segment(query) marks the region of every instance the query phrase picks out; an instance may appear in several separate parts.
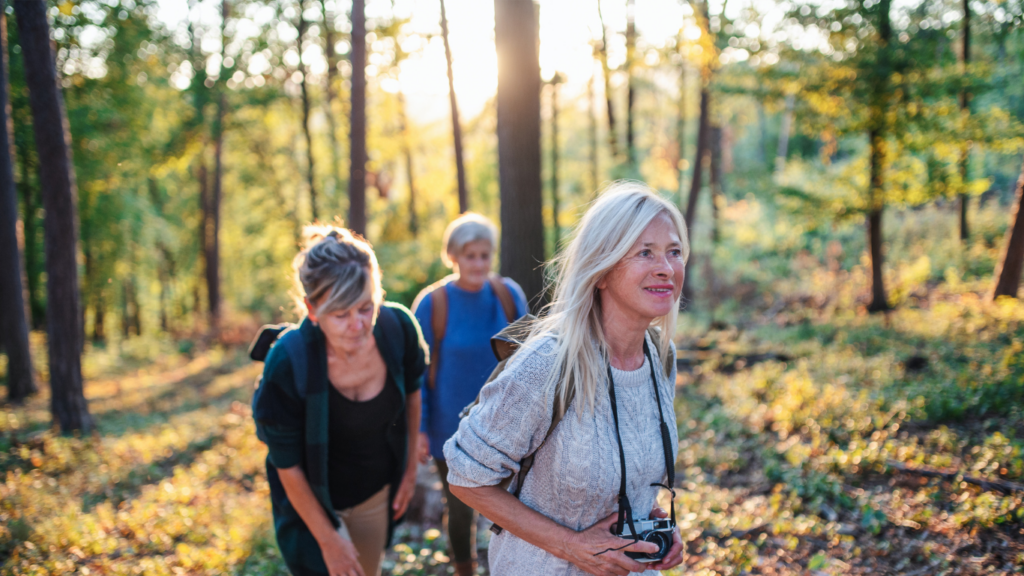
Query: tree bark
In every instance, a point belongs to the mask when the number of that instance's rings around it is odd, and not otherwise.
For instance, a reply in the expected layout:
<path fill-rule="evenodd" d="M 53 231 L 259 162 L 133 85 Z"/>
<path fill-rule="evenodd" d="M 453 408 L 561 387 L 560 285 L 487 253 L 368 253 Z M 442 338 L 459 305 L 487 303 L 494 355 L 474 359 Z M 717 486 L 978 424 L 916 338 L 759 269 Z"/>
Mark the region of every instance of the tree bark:
<path fill-rule="evenodd" d="M 559 147 L 558 124 L 558 114 L 559 110 L 558 97 L 559 84 L 563 81 L 560 74 L 556 72 L 550 83 L 551 88 L 551 185 L 552 228 L 553 234 L 553 248 L 552 253 L 558 253 L 561 241 L 561 236 L 559 218 L 560 211 L 559 190 Z"/>
<path fill-rule="evenodd" d="M 221 305 L 219 269 L 219 236 L 222 198 L 224 121 L 226 113 L 226 96 L 224 92 L 224 77 L 217 80 L 217 92 L 216 115 L 213 127 L 214 151 L 214 175 L 207 206 L 205 237 L 206 245 L 205 256 L 209 322 L 211 329 L 215 335 L 220 327 Z M 225 61 L 226 33 L 226 23 L 229 13 L 228 0 L 222 0 L 222 19 L 221 23 L 222 45 L 221 62 Z"/>
<path fill-rule="evenodd" d="M 788 144 L 794 115 L 795 99 L 795 95 L 790 94 L 785 97 L 785 108 L 781 122 L 775 161 L 775 174 L 780 175 L 784 172 L 788 153 Z"/>
<path fill-rule="evenodd" d="M 398 95 L 399 103 L 399 112 L 400 128 L 402 135 L 402 143 L 409 190 L 408 204 L 409 218 L 409 229 L 414 238 L 418 236 L 419 224 L 416 205 L 416 193 L 415 176 L 410 131 L 409 131 L 405 97 L 403 92 L 399 91 Z"/>
<path fill-rule="evenodd" d="M 339 142 L 337 136 L 337 121 L 333 107 L 335 96 L 334 88 L 337 75 L 337 59 L 335 51 L 334 29 L 335 25 L 333 14 L 327 10 L 326 0 L 321 0 L 321 7 L 324 19 L 324 36 L 327 71 L 325 78 L 325 100 L 324 107 L 328 122 L 329 140 L 331 151 L 331 161 L 330 172 L 332 180 L 332 186 L 326 193 L 330 202 L 333 194 L 337 193 L 341 183 Z"/>
<path fill-rule="evenodd" d="M 352 25 L 350 59 L 352 68 L 351 85 L 350 156 L 349 197 L 350 201 L 348 227 L 360 235 L 366 235 L 366 202 L 365 198 L 367 153 L 366 148 L 366 33 L 365 0 L 353 0 L 351 18 Z"/>
<path fill-rule="evenodd" d="M 626 52 L 627 86 L 626 142 L 627 160 L 631 167 L 636 171 L 637 163 L 635 144 L 634 121 L 635 87 L 634 83 L 636 47 L 635 0 L 627 0 Z"/>
<path fill-rule="evenodd" d="M 542 212 L 540 91 L 541 85 L 538 52 L 538 28 L 536 4 L 531 0 L 495 0 L 495 37 L 498 60 L 497 123 L 500 194 L 501 198 L 501 274 L 515 279 L 522 287 L 534 310 L 538 310 L 543 300 L 543 274 L 540 264 L 545 261 Z"/>
<path fill-rule="evenodd" d="M 50 32 L 46 14 L 47 6 L 45 0 L 14 0 L 33 118 L 33 125 L 40 166 L 40 184 L 46 216 L 45 222 L 47 286 L 47 317 L 51 395 L 51 409 L 55 420 L 64 432 L 92 429 L 93 424 L 84 395 L 81 367 L 81 338 L 79 289 L 76 257 L 78 229 L 76 214 L 77 194 L 68 125 L 50 43 Z"/>
<path fill-rule="evenodd" d="M 721 126 L 711 126 L 710 131 L 710 147 L 709 180 L 712 209 L 712 240 L 716 245 L 720 239 L 718 216 L 718 206 L 722 199 L 723 191 L 722 157 L 723 153 L 723 130 Z"/>
<path fill-rule="evenodd" d="M 962 60 L 962 74 L 966 75 L 970 62 L 971 10 L 969 4 L 970 0 L 963 0 L 963 9 Z M 960 206 L 960 242 L 965 242 L 969 237 L 968 206 L 970 200 L 964 190 L 959 194 Z M 961 185 L 965 187 L 968 181 L 968 167 L 971 147 L 969 142 L 963 142 L 960 152 L 959 168 L 961 179 Z M 961 113 L 965 115 L 970 113 L 971 94 L 965 87 L 959 95 Z"/>
<path fill-rule="evenodd" d="M 686 300 L 692 300 L 693 295 L 689 272 L 692 259 L 692 229 L 700 191 L 703 181 L 703 167 L 704 159 L 708 154 L 710 92 L 708 86 L 701 89 L 700 110 L 696 149 L 690 191 L 684 216 L 686 227 L 687 240 L 691 247 L 691 257 L 685 266 L 683 293 Z"/>
<path fill-rule="evenodd" d="M 1024 265 L 1024 213 L 1021 209 L 1021 203 L 1024 198 L 1024 164 L 1022 164 L 1021 174 L 1017 182 L 1014 205 L 1010 217 L 1011 225 L 1007 232 L 1006 236 L 1004 253 L 995 271 L 996 282 L 991 295 L 992 300 L 1002 295 L 1016 298 Z"/>
<path fill-rule="evenodd" d="M 603 16 L 601 10 L 600 0 L 597 3 L 598 12 L 601 24 L 602 36 L 599 53 L 601 62 L 604 80 L 604 88 L 607 107 L 608 127 L 609 125 L 608 139 L 610 151 L 613 158 L 619 158 L 619 150 L 617 136 L 617 128 L 615 120 L 615 116 L 611 83 L 611 70 L 608 64 L 608 52 L 607 29 L 604 23 Z"/>
<path fill-rule="evenodd" d="M 300 87 L 303 119 L 303 129 L 306 146 L 307 166 L 307 182 L 309 189 L 312 221 L 318 219 L 316 182 L 315 181 L 314 157 L 310 125 L 310 101 L 306 77 L 308 72 L 307 67 L 302 57 L 304 46 L 304 40 L 308 26 L 304 14 L 305 1 L 300 1 L 297 29 L 298 34 L 297 41 L 297 47 L 299 54 L 299 70 L 301 77 Z"/>
<path fill-rule="evenodd" d="M 879 10 L 880 14 L 879 31 L 880 49 L 877 70 L 878 78 L 873 82 L 874 87 L 869 115 L 870 176 L 867 227 L 869 250 L 871 262 L 871 301 L 868 306 L 868 312 L 879 312 L 889 310 L 884 282 L 883 269 L 884 265 L 883 242 L 884 180 L 886 149 L 887 125 L 886 115 L 889 110 L 890 43 L 892 34 L 890 15 L 891 0 L 880 0 Z"/>
<path fill-rule="evenodd" d="M 29 342 L 29 334 L 24 292 L 22 261 L 18 236 L 18 210 L 14 179 L 13 124 L 9 99 L 9 74 L 7 24 L 6 14 L 0 10 L 0 123 L 3 127 L 0 131 L 0 303 L 0 343 L 8 358 L 7 377 L 8 401 L 20 402 L 37 391 L 34 379 Z"/>
<path fill-rule="evenodd" d="M 452 122 L 456 167 L 458 192 L 459 212 L 463 213 L 469 210 L 468 191 L 464 164 L 462 135 L 453 76 L 452 54 L 449 42 L 448 23 L 444 0 L 440 0 L 442 37 L 445 50 Z"/>
<path fill-rule="evenodd" d="M 24 228 L 24 257 L 29 317 L 32 329 L 43 329 L 45 325 L 45 303 L 42 298 L 42 290 L 40 278 L 39 247 L 38 249 L 37 192 L 31 181 L 34 168 L 28 144 L 26 143 L 21 146 L 16 146 L 16 153 L 20 160 L 19 164 L 21 176 L 21 190 L 24 206 L 24 216 L 22 220 Z"/>

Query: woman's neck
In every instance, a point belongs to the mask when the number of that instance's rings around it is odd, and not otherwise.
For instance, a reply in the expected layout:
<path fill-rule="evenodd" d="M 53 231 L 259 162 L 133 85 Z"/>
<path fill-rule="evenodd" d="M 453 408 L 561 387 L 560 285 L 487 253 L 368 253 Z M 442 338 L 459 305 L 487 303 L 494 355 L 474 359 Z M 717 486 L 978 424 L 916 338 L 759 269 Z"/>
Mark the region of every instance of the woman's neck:
<path fill-rule="evenodd" d="M 472 282 L 461 275 L 457 275 L 453 282 L 459 288 L 468 292 L 477 292 L 483 289 L 483 282 Z"/>
<path fill-rule="evenodd" d="M 610 306 L 602 304 L 600 318 L 601 326 L 609 349 L 611 365 L 617 369 L 629 371 L 635 370 L 643 365 L 643 345 L 646 331 L 650 324 L 650 319 L 640 318 L 627 314 L 609 301 Z"/>

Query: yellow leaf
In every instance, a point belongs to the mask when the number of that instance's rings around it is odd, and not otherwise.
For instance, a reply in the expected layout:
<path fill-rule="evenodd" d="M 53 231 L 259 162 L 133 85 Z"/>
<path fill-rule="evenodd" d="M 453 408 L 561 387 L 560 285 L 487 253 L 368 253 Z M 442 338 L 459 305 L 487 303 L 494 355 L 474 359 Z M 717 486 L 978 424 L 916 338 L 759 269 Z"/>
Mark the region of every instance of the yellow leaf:
<path fill-rule="evenodd" d="M 73 13 L 74 3 L 70 1 L 66 1 L 59 4 L 58 8 L 61 13 L 65 16 L 71 16 Z"/>

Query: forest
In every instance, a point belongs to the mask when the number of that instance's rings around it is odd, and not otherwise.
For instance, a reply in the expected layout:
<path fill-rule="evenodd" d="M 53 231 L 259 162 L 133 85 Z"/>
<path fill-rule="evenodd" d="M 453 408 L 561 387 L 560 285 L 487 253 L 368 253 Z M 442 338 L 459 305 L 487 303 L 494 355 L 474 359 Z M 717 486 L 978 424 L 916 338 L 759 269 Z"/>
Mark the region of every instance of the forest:
<path fill-rule="evenodd" d="M 521 284 L 535 312 L 548 300 L 546 268 L 600 189 L 618 179 L 642 180 L 680 208 L 691 244 L 677 334 L 679 458 L 676 503 L 687 556 L 677 575 L 1024 574 L 1024 306 L 1019 299 L 1024 255 L 1024 14 L 1023 0 L 7 0 L 0 15 L 0 380 L 0 574 L 288 574 L 274 538 L 263 444 L 256 438 L 249 401 L 261 368 L 245 352 L 261 324 L 298 321 L 291 266 L 306 222 L 336 222 L 366 237 L 379 257 L 387 299 L 409 306 L 419 291 L 449 273 L 440 257 L 443 229 L 466 210 L 486 215 L 501 228 L 497 271 Z M 423 467 L 412 509 L 385 559 L 385 574 L 451 574 L 434 471 Z M 481 520 L 479 554 L 486 559 L 487 523 Z"/>

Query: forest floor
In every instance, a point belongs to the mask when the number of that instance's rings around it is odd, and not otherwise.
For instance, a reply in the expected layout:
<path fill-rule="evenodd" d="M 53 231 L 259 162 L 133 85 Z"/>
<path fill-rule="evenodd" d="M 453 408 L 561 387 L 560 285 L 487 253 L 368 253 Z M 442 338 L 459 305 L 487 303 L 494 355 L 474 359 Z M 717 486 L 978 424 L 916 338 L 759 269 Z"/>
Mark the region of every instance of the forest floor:
<path fill-rule="evenodd" d="M 678 513 L 689 552 L 682 575 L 973 574 L 1024 573 L 1024 409 L 1024 305 L 1013 301 L 987 305 L 973 292 L 931 288 L 888 315 L 868 315 L 827 298 L 790 296 L 756 315 L 754 320 L 681 325 L 677 409 L 680 434 Z M 263 447 L 255 437 L 248 403 L 261 366 L 248 361 L 241 347 L 194 349 L 167 344 L 146 344 L 136 342 L 86 355 L 87 394 L 98 431 L 85 437 L 63 437 L 52 432 L 45 392 L 23 406 L 0 405 L 0 574 L 285 574 L 272 534 Z M 384 565 L 389 574 L 447 574 L 444 535 L 439 531 L 440 497 L 435 472 L 424 467 L 414 520 L 403 525 Z M 486 548 L 486 522 L 481 521 L 481 547 Z"/>

